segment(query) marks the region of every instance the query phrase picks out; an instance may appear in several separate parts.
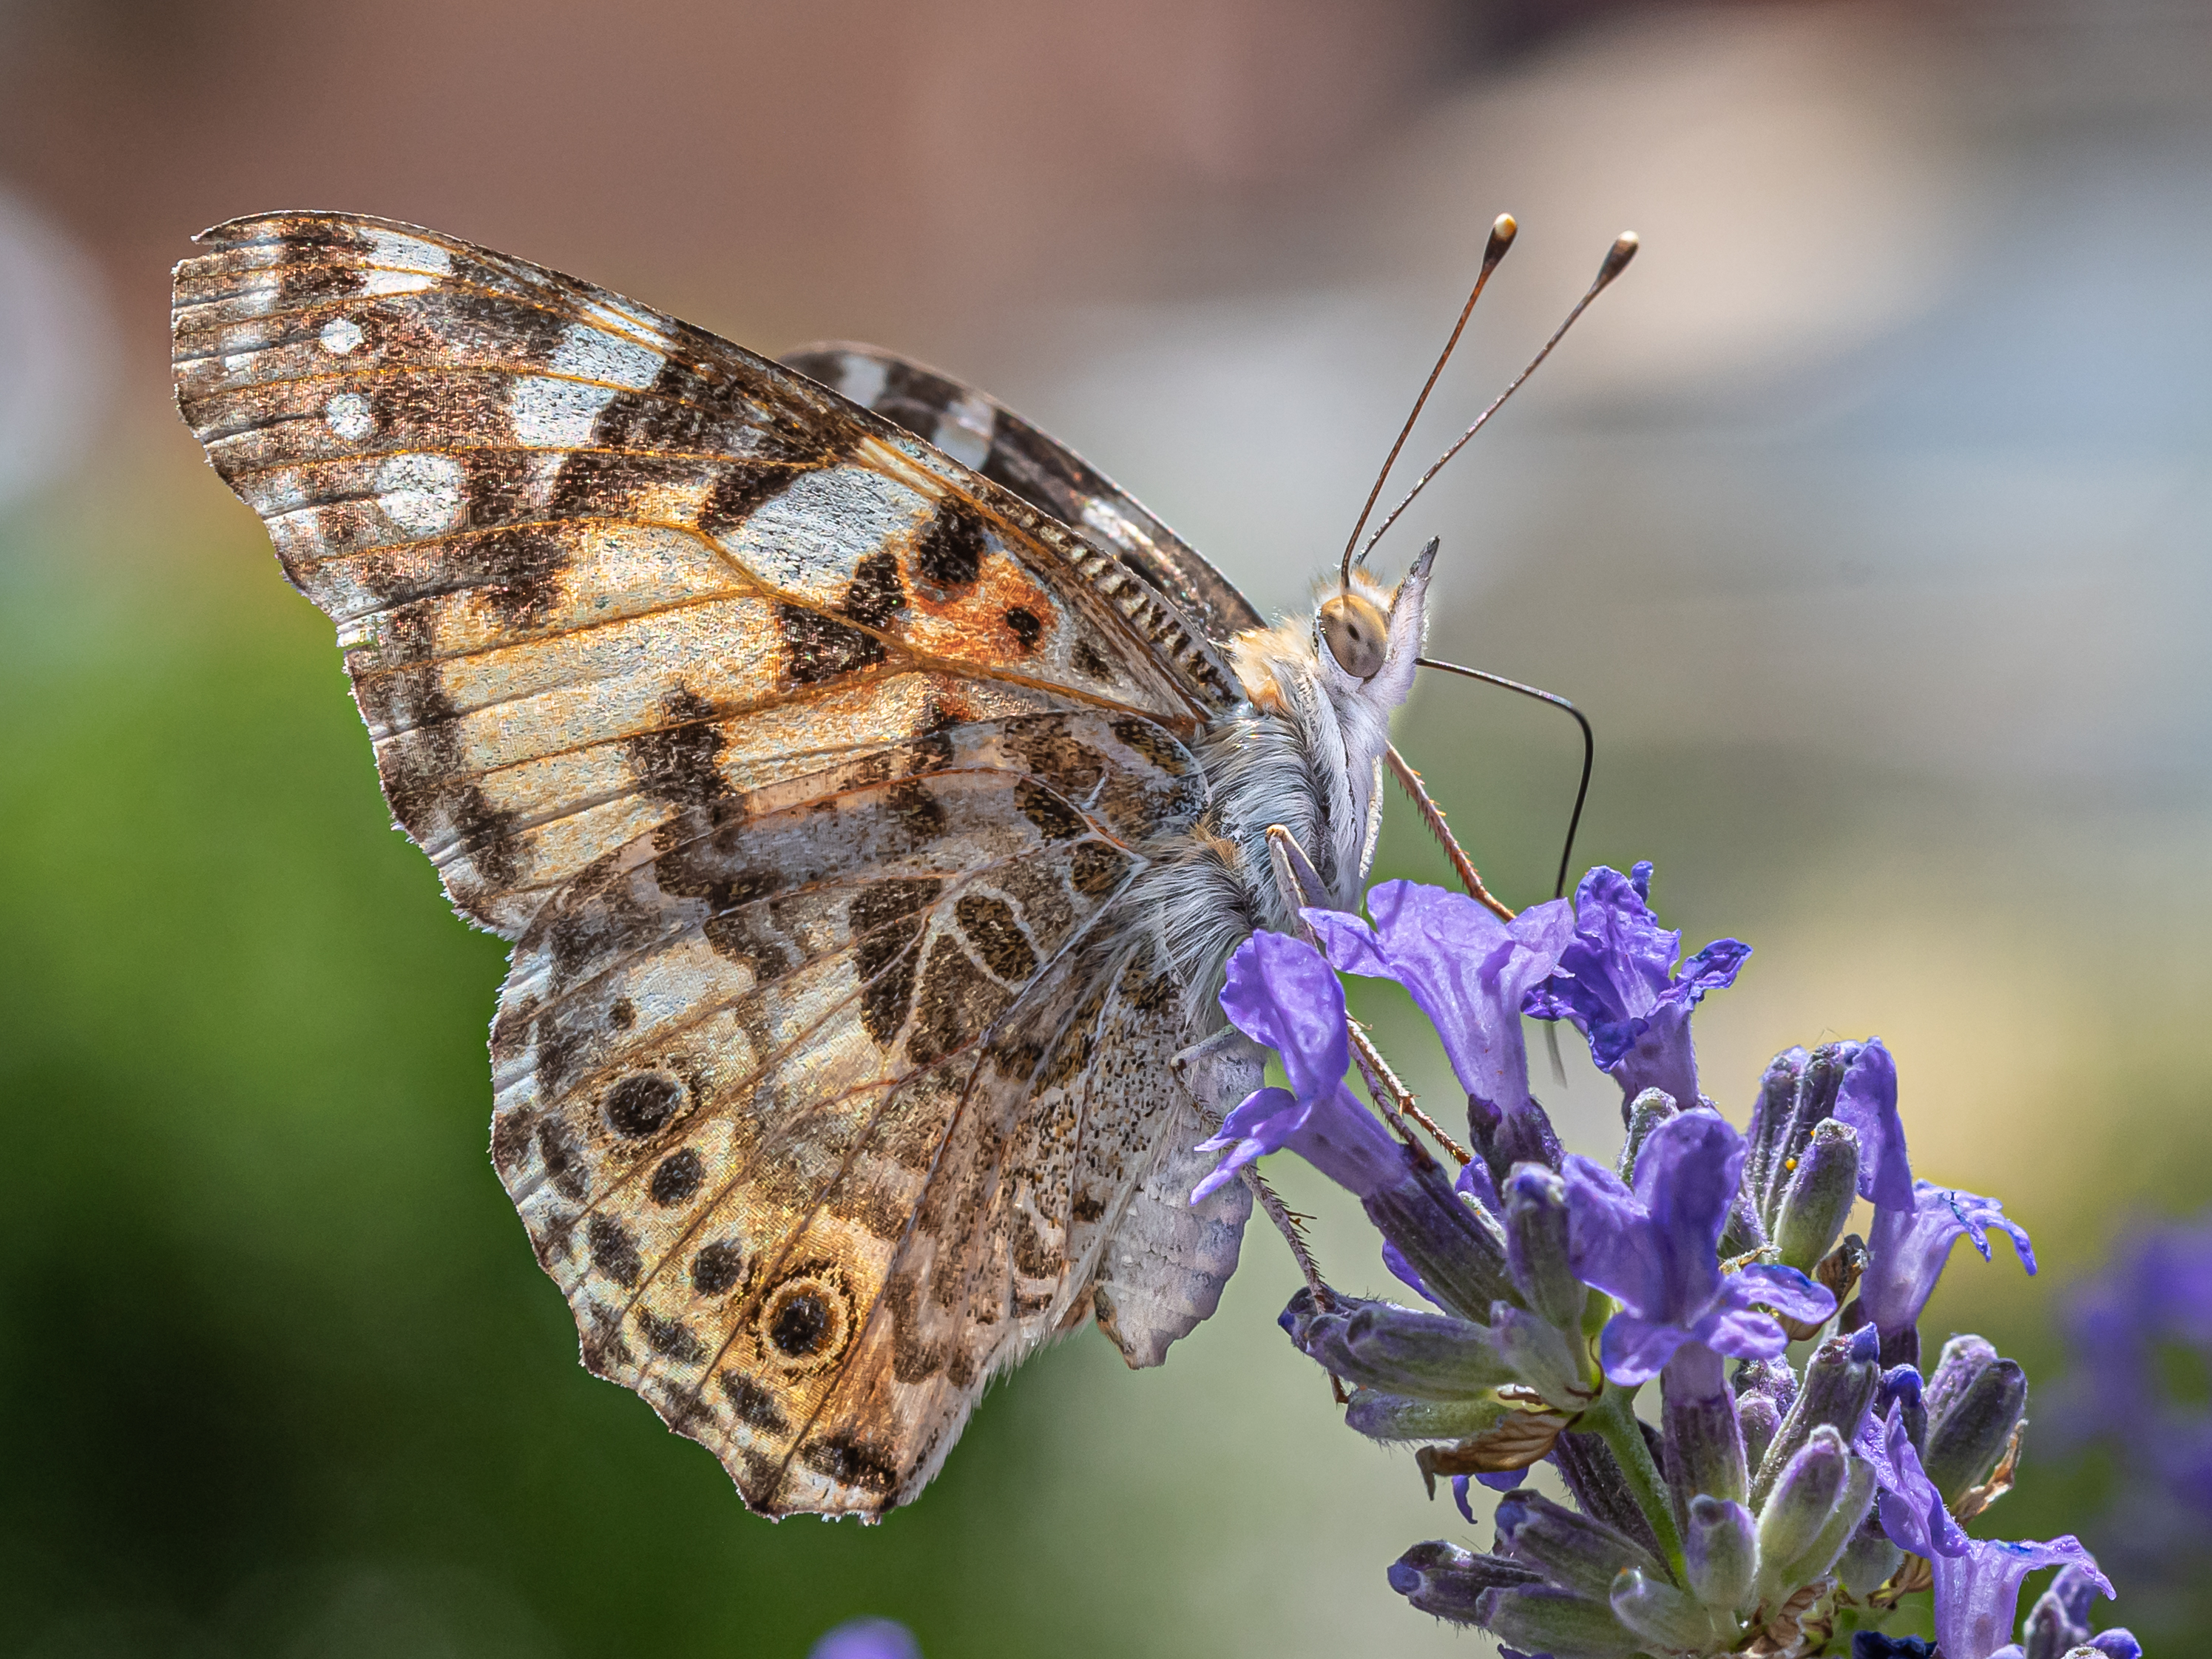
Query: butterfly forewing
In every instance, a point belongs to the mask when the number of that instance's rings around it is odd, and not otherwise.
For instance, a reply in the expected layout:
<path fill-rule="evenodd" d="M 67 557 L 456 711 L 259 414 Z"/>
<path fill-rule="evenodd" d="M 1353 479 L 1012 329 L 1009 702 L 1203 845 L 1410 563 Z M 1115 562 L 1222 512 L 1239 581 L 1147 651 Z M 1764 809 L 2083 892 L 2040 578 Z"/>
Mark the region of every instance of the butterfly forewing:
<path fill-rule="evenodd" d="M 672 1424 L 715 1448 L 757 1508 L 874 1513 L 911 1495 L 934 1469 L 989 1373 L 1085 1311 L 1104 1238 L 1195 1121 L 1165 1061 L 1182 1037 L 1176 987 L 1112 910 L 1154 844 L 1195 820 L 1206 787 L 1182 741 L 1236 700 L 1218 653 L 1160 580 L 1108 538 L 1086 539 L 927 441 L 788 370 L 599 289 L 415 228 L 338 215 L 236 221 L 178 270 L 174 326 L 179 403 L 221 474 L 265 520 L 288 575 L 335 620 L 394 817 L 429 854 L 463 913 L 519 941 L 495 1033 L 495 1160 L 548 1270 L 571 1299 L 592 1368 L 639 1388 Z"/>
<path fill-rule="evenodd" d="M 309 216 L 240 222 L 209 234 L 221 250 L 179 267 L 175 323 L 179 404 L 221 473 L 266 520 L 289 575 L 337 621 L 396 817 L 432 855 L 464 911 L 511 936 L 586 846 L 618 844 L 673 809 L 639 786 L 671 734 L 936 671 L 962 683 L 950 698 L 911 683 L 894 692 L 940 725 L 1042 708 L 1110 704 L 1186 727 L 1220 691 L 1218 660 L 1141 582 L 1096 582 L 1098 552 L 910 436 L 753 354 L 583 283 L 409 227 Z M 830 729 L 829 748 L 884 731 L 864 714 L 857 732 Z"/>

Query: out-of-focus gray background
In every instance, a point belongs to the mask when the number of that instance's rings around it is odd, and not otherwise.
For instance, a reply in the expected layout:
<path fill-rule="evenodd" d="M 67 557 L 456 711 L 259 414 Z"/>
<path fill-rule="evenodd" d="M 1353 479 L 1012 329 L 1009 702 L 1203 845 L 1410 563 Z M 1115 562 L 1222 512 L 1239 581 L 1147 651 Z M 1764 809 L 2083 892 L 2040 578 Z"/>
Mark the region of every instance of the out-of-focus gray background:
<path fill-rule="evenodd" d="M 1398 1604 L 1382 1567 L 1421 1537 L 1489 1537 L 1424 1498 L 1410 1461 L 1356 1441 L 1272 1322 L 1294 1278 L 1262 1236 L 1218 1314 L 1158 1372 L 1135 1376 L 1086 1334 L 996 1388 L 936 1486 L 878 1530 L 748 1517 L 711 1459 L 574 1365 L 573 1332 L 485 1163 L 485 1024 L 501 953 L 450 917 L 422 860 L 389 832 L 325 622 L 283 587 L 257 522 L 213 478 L 167 404 L 166 270 L 203 224 L 274 206 L 344 206 L 426 223 L 593 278 L 769 351 L 817 336 L 874 338 L 986 386 L 1116 476 L 1272 610 L 1331 561 L 1502 209 L 1523 228 L 1408 455 L 1425 462 L 1542 337 L 1623 227 L 1646 244 L 1632 272 L 1384 546 L 1384 568 L 1443 538 L 1431 649 L 1577 696 L 1601 734 L 1586 858 L 1657 860 L 1662 913 L 1692 936 L 1741 935 L 1759 954 L 1700 1018 L 1707 1086 L 1740 1120 L 1765 1057 L 1789 1042 L 1879 1032 L 1897 1053 L 1920 1172 L 2002 1197 L 2037 1236 L 2043 1274 L 1959 1256 L 1929 1329 L 1977 1328 L 2054 1377 L 2053 1300 L 2125 1223 L 2212 1197 L 2204 1075 L 2212 553 L 2212 12 L 2142 0 L 1625 7 L 1591 0 L 1146 0 L 1117 6 L 426 3 L 0 4 L 0 1650 L 36 1656 L 792 1654 L 853 1613 L 907 1619 L 933 1655 L 1483 1651 Z M 1400 735 L 1509 899 L 1545 896 L 1576 763 L 1564 720 L 1449 682 L 1420 690 Z M 2024 1480 L 1984 1531 L 2087 1531 L 2100 1471 L 2038 1459 L 2033 1429 Z M 1383 1277 L 1348 1206 L 1285 1170 L 1332 1274 L 1362 1289 Z M 1610 1150 L 1613 1091 L 1576 1056 L 1547 1095 L 1584 1148 Z M 1443 1083 L 1399 1005 L 1367 1008 L 1417 1082 Z M 2202 1607 L 2123 1598 L 2140 1632 L 2202 1630 Z M 1395 819 L 1378 873 L 1437 874 L 1436 858 Z"/>

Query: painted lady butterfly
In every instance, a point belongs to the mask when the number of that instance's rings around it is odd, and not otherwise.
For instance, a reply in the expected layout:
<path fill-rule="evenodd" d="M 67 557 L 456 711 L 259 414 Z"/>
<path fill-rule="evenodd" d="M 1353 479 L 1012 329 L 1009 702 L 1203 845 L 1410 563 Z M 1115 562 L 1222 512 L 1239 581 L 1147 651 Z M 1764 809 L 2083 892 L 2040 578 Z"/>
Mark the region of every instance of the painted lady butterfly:
<path fill-rule="evenodd" d="M 175 274 L 174 373 L 181 411 L 225 481 L 264 518 L 288 577 L 333 619 L 391 808 L 467 919 L 514 942 L 492 1038 L 495 1165 L 579 1322 L 586 1365 L 639 1391 L 674 1428 L 714 1449 L 756 1510 L 874 1516 L 915 1494 L 941 1462 L 990 1375 L 1091 1317 L 1140 1367 L 1211 1313 L 1234 1266 L 1252 1194 L 1235 1183 L 1193 1209 L 1208 1119 L 1173 1062 L 1221 1024 L 1212 1000 L 1227 952 L 1255 928 L 1297 926 L 1271 863 L 1270 826 L 1287 828 L 1309 890 L 1351 906 L 1374 848 L 1389 719 L 1412 684 L 1430 556 L 1388 590 L 1358 571 L 1310 617 L 1270 628 L 1224 578 L 1127 494 L 989 398 L 883 351 L 830 345 L 774 362 L 596 287 L 416 227 L 320 212 L 239 220 L 212 229 Z"/>

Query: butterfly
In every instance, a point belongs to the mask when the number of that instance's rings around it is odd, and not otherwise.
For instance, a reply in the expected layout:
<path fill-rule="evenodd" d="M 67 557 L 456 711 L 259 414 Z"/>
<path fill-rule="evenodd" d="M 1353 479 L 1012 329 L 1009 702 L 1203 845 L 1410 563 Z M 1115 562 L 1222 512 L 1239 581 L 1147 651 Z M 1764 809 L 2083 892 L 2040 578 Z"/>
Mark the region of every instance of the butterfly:
<path fill-rule="evenodd" d="M 599 288 L 427 229 L 356 215 L 289 212 L 221 224 L 175 271 L 173 360 L 179 408 L 222 478 L 263 518 L 287 578 L 331 618 L 394 820 L 429 856 L 459 914 L 514 944 L 492 1033 L 492 1163 L 578 1322 L 583 1361 L 717 1453 L 753 1510 L 880 1516 L 932 1478 L 991 1376 L 1089 1320 L 1143 1367 L 1212 1313 L 1236 1263 L 1253 1195 L 1237 1182 L 1191 1206 L 1213 1118 L 1176 1066 L 1223 1026 L 1216 1000 L 1226 956 L 1256 928 L 1296 929 L 1297 896 L 1350 908 L 1375 849 L 1389 718 L 1412 686 L 1433 546 L 1392 586 L 1352 568 L 1311 613 L 1270 626 L 1224 577 L 1122 489 L 989 398 L 887 351 L 827 344 L 774 362 Z M 1278 879 L 1269 830 L 1295 848 L 1301 890 Z"/>

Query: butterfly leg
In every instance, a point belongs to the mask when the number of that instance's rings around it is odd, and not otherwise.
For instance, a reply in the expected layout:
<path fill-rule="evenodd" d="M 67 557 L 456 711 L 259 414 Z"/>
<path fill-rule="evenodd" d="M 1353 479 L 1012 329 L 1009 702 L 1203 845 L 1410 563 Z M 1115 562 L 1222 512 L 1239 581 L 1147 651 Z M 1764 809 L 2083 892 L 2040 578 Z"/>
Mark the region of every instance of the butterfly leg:
<path fill-rule="evenodd" d="M 1493 896 L 1486 887 L 1475 868 L 1447 826 L 1442 811 L 1427 793 L 1419 775 L 1392 744 L 1385 749 L 1385 762 L 1414 804 L 1425 824 L 1445 852 L 1467 891 L 1503 921 L 1513 921 L 1516 913 Z"/>

